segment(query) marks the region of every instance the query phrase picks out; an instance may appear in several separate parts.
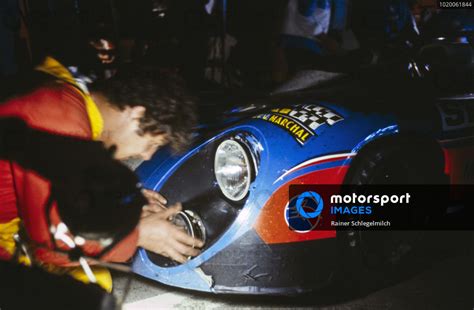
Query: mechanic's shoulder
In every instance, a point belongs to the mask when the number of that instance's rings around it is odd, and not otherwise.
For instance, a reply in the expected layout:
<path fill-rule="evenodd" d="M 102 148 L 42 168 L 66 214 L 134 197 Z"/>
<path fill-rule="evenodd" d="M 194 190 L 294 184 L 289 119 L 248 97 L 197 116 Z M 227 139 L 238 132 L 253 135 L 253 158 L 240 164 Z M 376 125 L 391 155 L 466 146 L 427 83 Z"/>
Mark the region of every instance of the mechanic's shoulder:
<path fill-rule="evenodd" d="M 11 106 L 11 110 L 15 116 L 20 117 L 31 126 L 37 129 L 49 131 L 53 133 L 89 138 L 91 134 L 90 125 L 84 98 L 78 89 L 65 83 L 55 82 L 57 83 L 49 83 L 24 96 L 13 99 L 6 104 Z"/>

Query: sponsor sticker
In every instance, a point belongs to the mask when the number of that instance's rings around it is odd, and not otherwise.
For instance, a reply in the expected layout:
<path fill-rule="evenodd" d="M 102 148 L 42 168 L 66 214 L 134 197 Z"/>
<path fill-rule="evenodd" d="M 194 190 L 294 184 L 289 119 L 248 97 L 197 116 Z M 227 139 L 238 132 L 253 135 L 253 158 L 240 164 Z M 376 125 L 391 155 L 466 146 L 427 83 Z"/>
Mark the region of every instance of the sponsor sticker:
<path fill-rule="evenodd" d="M 460 100 L 456 101 L 446 101 L 438 103 L 438 108 L 441 114 L 442 125 L 444 131 L 463 130 L 463 129 L 474 128 L 474 103 L 469 100 Z"/>
<path fill-rule="evenodd" d="M 338 122 L 343 120 L 344 118 L 338 114 L 327 108 L 322 106 L 310 104 L 300 105 L 290 108 L 281 108 L 273 109 L 268 113 L 255 116 L 255 118 L 264 120 L 278 126 L 286 131 L 298 142 L 303 146 L 312 136 L 316 136 L 316 129 L 323 125 L 327 125 L 331 126 Z"/>

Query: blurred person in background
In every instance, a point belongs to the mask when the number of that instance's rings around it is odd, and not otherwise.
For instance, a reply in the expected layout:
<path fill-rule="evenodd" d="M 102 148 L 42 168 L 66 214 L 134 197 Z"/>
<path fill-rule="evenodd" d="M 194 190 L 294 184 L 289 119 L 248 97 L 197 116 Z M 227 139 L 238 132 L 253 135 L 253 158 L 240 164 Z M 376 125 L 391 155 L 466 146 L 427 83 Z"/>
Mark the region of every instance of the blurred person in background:
<path fill-rule="evenodd" d="M 284 81 L 288 75 L 304 69 L 313 69 L 317 68 L 325 61 L 324 56 L 336 55 L 340 53 L 341 47 L 342 33 L 345 29 L 348 9 L 348 0 L 289 0 L 287 6 L 282 28 L 280 40 L 280 44 L 277 61 L 274 73 L 276 81 Z"/>

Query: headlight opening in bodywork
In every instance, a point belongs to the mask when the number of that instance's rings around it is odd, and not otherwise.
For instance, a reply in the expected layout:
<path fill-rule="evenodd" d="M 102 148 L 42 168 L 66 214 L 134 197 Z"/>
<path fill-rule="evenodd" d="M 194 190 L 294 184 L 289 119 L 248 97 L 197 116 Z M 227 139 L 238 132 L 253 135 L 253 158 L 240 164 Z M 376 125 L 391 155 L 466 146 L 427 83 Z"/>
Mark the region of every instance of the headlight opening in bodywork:
<path fill-rule="evenodd" d="M 233 201 L 240 201 L 246 197 L 249 191 L 253 176 L 254 159 L 246 145 L 238 140 L 242 139 L 227 139 L 220 143 L 215 153 L 214 168 L 216 180 L 224 196 Z"/>
<path fill-rule="evenodd" d="M 174 223 L 185 230 L 188 234 L 204 241 L 205 245 L 203 251 L 212 246 L 227 230 L 234 222 L 243 207 L 249 192 L 249 188 L 257 175 L 260 161 L 260 155 L 263 149 L 256 137 L 246 132 L 239 132 L 211 142 L 183 162 L 179 167 L 163 184 L 160 191 L 167 199 L 169 204 L 181 202 L 184 210 L 174 217 Z M 221 187 L 216 180 L 216 152 L 220 145 L 229 140 L 233 140 L 228 145 L 234 146 L 237 142 L 236 153 L 244 158 L 236 158 L 237 166 L 241 164 L 242 173 L 245 177 L 245 182 L 233 198 L 241 198 L 235 201 L 223 194 Z M 153 264 L 163 267 L 172 267 L 180 264 L 160 255 L 147 251 L 146 255 Z M 241 174 L 237 174 L 237 182 L 241 178 Z"/>

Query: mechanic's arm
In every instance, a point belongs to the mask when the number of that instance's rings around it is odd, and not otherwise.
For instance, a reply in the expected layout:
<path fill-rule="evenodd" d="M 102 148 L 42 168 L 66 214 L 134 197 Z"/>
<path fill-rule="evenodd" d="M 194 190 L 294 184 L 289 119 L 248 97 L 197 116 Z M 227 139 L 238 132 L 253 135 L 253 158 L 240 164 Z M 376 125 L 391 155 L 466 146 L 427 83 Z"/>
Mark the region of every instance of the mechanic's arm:
<path fill-rule="evenodd" d="M 103 200 L 89 198 L 89 201 L 104 201 L 102 196 L 115 187 L 110 188 L 89 186 L 91 179 L 83 177 L 88 175 L 86 168 L 92 169 L 101 173 L 94 174 L 96 183 L 103 184 L 109 184 L 108 180 L 120 180 L 120 185 L 129 188 L 133 188 L 137 181 L 133 174 L 126 167 L 114 162 L 109 153 L 104 150 L 102 145 L 94 142 L 81 139 L 51 134 L 47 132 L 31 129 L 23 120 L 15 118 L 0 118 L 0 158 L 12 161 L 11 165 L 13 180 L 16 192 L 18 213 L 21 217 L 29 239 L 35 246 L 35 256 L 40 262 L 61 266 L 72 266 L 78 263 L 70 261 L 68 256 L 55 250 L 54 242 L 51 238 L 49 223 L 61 223 L 56 203 L 61 203 L 64 208 L 75 208 L 79 192 L 87 193 L 93 197 L 98 197 Z M 131 233 L 122 240 L 112 249 L 106 253 L 103 259 L 109 261 L 122 262 L 126 261 L 135 253 L 138 240 L 138 229 L 134 228 Z M 97 241 L 89 240 L 82 247 L 85 255 L 92 256 L 99 255 L 103 248 Z M 53 204 L 51 215 L 46 213 L 47 203 L 54 187 L 56 189 L 54 199 L 58 201 Z M 118 201 L 113 197 L 109 201 L 111 206 Z M 87 132 L 79 132 L 78 135 L 87 136 Z M 116 190 L 124 190 L 119 186 Z M 140 211 L 137 207 L 137 216 Z"/>

